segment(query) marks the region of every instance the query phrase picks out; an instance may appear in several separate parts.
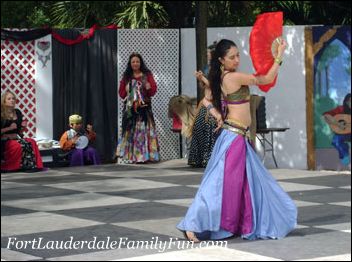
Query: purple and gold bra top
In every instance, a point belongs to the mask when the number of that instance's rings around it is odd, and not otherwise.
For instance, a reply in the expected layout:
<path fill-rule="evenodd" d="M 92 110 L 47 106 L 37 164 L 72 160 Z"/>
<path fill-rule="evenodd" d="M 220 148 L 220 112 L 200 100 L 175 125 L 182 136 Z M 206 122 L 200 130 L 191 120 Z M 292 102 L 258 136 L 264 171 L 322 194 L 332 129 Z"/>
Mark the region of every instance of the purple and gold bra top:
<path fill-rule="evenodd" d="M 250 94 L 249 87 L 247 86 L 240 86 L 242 87 L 238 90 L 234 92 L 227 95 L 226 94 L 225 101 L 228 104 L 239 104 L 248 103 L 250 100 Z"/>

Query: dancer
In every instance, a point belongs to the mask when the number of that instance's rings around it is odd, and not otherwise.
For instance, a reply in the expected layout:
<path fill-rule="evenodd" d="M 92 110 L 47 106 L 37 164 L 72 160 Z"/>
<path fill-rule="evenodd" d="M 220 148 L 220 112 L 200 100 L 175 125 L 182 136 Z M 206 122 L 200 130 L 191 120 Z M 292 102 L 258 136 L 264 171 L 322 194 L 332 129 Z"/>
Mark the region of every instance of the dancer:
<path fill-rule="evenodd" d="M 323 114 L 325 120 L 332 128 L 334 135 L 332 140 L 332 144 L 338 152 L 340 161 L 341 164 L 346 166 L 350 164 L 349 146 L 347 142 L 351 142 L 351 93 L 348 93 L 345 97 L 342 105 L 328 111 Z"/>
<path fill-rule="evenodd" d="M 267 84 L 272 82 L 277 74 L 281 63 L 286 44 L 282 39 L 277 46 L 277 55 L 272 66 L 266 75 L 258 76 L 237 72 L 240 60 L 239 51 L 235 43 L 229 40 L 223 39 L 216 46 L 211 62 L 209 77 L 213 105 L 219 113 L 221 119 L 221 96 L 223 95 L 227 104 L 227 113 L 221 133 L 217 139 L 200 186 L 194 200 L 188 210 L 185 216 L 177 226 L 185 235 L 187 239 L 197 242 L 204 239 L 221 239 L 236 235 L 246 239 L 269 238 L 275 239 L 284 237 L 296 227 L 297 209 L 293 201 L 270 174 L 247 141 L 248 129 L 251 122 L 249 100 L 249 85 Z"/>
<path fill-rule="evenodd" d="M 219 114 L 209 106 L 211 105 L 211 92 L 209 88 L 209 83 L 207 77 L 209 70 L 209 66 L 211 59 L 213 53 L 216 45 L 216 41 L 213 44 L 208 47 L 207 51 L 208 64 L 203 68 L 203 72 L 199 71 L 195 72 L 196 77 L 204 91 L 204 98 L 200 102 L 198 106 L 196 115 L 192 129 L 192 135 L 189 153 L 188 164 L 193 167 L 206 167 L 210 158 L 216 139 L 218 135 L 217 128 L 218 123 L 215 118 L 220 119 Z M 209 108 L 210 110 L 206 109 Z"/>

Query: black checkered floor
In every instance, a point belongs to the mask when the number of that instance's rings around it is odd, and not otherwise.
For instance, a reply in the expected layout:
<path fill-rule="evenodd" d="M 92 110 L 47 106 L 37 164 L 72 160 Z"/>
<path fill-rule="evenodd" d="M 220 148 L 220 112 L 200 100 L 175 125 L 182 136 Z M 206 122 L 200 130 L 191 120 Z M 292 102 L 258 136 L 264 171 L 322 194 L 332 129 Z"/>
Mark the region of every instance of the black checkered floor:
<path fill-rule="evenodd" d="M 203 170 L 188 168 L 183 161 L 151 165 L 105 165 L 94 167 L 65 168 L 37 173 L 9 173 L 1 175 L 1 236 L 2 260 L 143 260 L 351 260 L 351 174 L 324 171 L 316 172 L 297 170 L 270 170 L 274 176 L 295 201 L 299 209 L 298 227 L 283 240 L 268 240 L 246 241 L 239 238 L 231 238 L 227 240 L 227 246 L 213 246 L 203 247 L 198 244 L 188 248 L 181 245 L 187 243 L 181 234 L 175 227 L 186 211 L 193 198 L 201 179 Z M 176 244 L 162 247 L 160 243 L 170 243 L 170 237 Z M 136 243 L 143 242 L 152 244 L 148 246 L 132 246 Z M 76 248 L 72 247 L 72 243 L 79 243 Z M 117 245 L 107 246 L 113 242 Z"/>

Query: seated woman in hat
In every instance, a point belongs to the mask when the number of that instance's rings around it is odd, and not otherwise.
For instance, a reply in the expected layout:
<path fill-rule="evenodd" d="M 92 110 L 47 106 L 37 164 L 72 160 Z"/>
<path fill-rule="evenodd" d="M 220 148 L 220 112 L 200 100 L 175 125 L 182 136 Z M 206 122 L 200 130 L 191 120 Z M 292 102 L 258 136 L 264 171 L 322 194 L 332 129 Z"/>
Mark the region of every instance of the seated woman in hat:
<path fill-rule="evenodd" d="M 71 128 L 62 135 L 60 139 L 60 147 L 65 151 L 69 151 L 70 162 L 70 166 L 82 166 L 86 164 L 92 164 L 96 165 L 100 164 L 100 159 L 96 149 L 89 144 L 94 141 L 96 137 L 96 134 L 93 130 L 92 125 L 88 124 L 85 131 L 82 128 L 82 117 L 76 114 L 69 116 L 69 123 Z"/>

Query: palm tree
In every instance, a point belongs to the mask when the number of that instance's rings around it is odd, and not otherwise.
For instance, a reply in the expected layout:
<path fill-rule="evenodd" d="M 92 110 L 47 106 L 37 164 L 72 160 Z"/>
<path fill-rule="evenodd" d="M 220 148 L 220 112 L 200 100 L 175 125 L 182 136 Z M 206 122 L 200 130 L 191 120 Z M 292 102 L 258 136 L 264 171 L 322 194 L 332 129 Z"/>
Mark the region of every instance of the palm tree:
<path fill-rule="evenodd" d="M 134 1 L 136 2 L 129 1 L 123 8 L 123 12 L 117 12 L 114 16 L 113 22 L 118 25 L 122 27 L 134 29 L 137 28 L 163 27 L 167 27 L 168 23 L 168 15 L 165 10 L 161 4 L 154 1 Z"/>
<path fill-rule="evenodd" d="M 52 18 L 52 21 L 56 27 L 63 28 L 87 28 L 97 23 L 101 25 L 105 25 L 110 24 L 113 17 L 111 14 L 111 10 L 115 10 L 120 8 L 127 2 L 125 1 L 62 1 L 52 3 L 50 10 L 50 14 Z"/>

